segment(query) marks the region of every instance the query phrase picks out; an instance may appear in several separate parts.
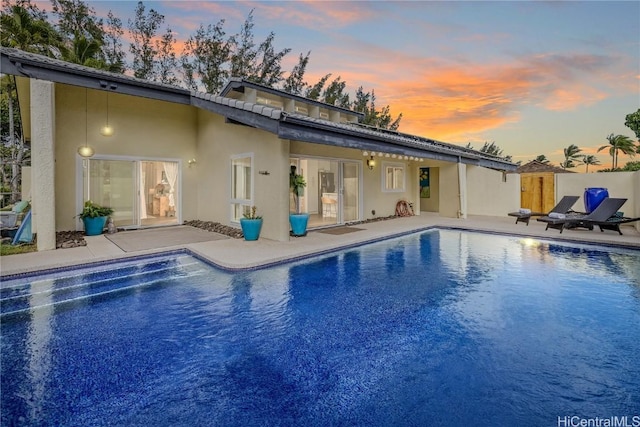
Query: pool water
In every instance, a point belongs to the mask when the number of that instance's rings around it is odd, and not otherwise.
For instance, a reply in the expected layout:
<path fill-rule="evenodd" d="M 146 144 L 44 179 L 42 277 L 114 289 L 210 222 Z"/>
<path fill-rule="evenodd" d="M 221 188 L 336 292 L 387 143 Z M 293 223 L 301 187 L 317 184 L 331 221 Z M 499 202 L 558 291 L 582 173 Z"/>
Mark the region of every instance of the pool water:
<path fill-rule="evenodd" d="M 560 417 L 602 418 L 627 416 L 630 424 L 640 410 L 640 251 L 552 242 L 452 230 L 436 230 L 397 238 L 266 269 L 238 272 L 221 271 L 185 253 L 3 281 L 1 288 L 1 425 L 68 426 L 471 426 L 556 426 Z"/>

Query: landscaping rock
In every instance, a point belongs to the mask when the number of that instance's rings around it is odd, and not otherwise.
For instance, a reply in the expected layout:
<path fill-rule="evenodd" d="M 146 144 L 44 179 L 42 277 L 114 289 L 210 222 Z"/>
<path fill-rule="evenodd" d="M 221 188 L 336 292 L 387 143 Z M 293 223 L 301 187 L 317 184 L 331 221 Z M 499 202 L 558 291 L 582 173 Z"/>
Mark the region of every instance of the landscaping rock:
<path fill-rule="evenodd" d="M 87 244 L 82 231 L 62 231 L 56 233 L 56 248 L 62 249 L 75 247 L 86 246 Z"/>

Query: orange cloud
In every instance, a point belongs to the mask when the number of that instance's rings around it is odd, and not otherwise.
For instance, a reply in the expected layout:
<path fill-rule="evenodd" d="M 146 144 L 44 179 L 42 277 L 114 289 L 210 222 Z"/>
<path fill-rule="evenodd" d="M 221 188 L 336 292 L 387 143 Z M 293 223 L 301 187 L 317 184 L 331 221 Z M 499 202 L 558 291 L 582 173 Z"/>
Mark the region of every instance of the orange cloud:
<path fill-rule="evenodd" d="M 313 53 L 307 75 L 312 83 L 325 74 L 316 68 L 311 71 L 313 64 L 342 64 L 344 69 L 325 70 L 343 78 L 352 92 L 361 84 L 366 91 L 375 89 L 378 106 L 390 105 L 392 115 L 403 113 L 401 131 L 448 141 L 467 141 L 483 132 L 519 121 L 522 108 L 534 106 L 553 111 L 569 110 L 598 103 L 614 93 L 625 93 L 630 81 L 637 86 L 637 80 L 632 76 L 622 77 L 610 72 L 620 58 L 578 54 L 554 54 L 515 58 L 512 62 L 479 63 L 455 62 L 434 57 L 421 57 L 372 45 L 362 41 L 340 38 L 324 51 Z M 621 79 L 628 83 L 620 84 Z"/>
<path fill-rule="evenodd" d="M 542 101 L 545 108 L 556 111 L 569 110 L 594 104 L 607 98 L 607 94 L 595 88 L 582 85 L 581 86 L 575 85 L 572 87 L 560 87 L 553 90 L 551 92 L 547 98 Z"/>

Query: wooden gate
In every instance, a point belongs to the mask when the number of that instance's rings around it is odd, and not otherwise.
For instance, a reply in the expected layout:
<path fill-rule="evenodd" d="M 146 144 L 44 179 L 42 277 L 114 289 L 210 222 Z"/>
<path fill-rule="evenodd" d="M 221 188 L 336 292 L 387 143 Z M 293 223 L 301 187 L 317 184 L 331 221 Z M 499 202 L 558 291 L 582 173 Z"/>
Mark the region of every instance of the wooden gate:
<path fill-rule="evenodd" d="M 546 213 L 550 211 L 555 205 L 554 176 L 554 172 L 547 172 L 543 173 L 525 173 L 521 174 L 521 207 L 530 209 L 534 212 L 541 212 Z"/>

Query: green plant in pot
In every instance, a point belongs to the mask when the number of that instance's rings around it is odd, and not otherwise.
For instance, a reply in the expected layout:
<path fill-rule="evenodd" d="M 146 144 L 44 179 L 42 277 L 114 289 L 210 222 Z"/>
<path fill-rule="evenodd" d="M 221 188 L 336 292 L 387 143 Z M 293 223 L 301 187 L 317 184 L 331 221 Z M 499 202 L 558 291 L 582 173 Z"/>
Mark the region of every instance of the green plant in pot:
<path fill-rule="evenodd" d="M 84 204 L 82 212 L 78 213 L 78 217 L 83 221 L 85 233 L 87 236 L 100 235 L 104 230 L 107 219 L 114 211 L 112 208 L 103 206 L 92 202 L 91 200 L 87 200 Z"/>
<path fill-rule="evenodd" d="M 300 197 L 304 195 L 304 190 L 306 186 L 306 181 L 302 175 L 297 174 L 296 167 L 292 165 L 290 168 L 290 188 L 294 196 L 295 208 L 295 213 L 290 213 L 289 217 L 291 228 L 291 235 L 296 236 L 302 236 L 306 235 L 309 215 L 308 213 L 302 213 L 300 207 Z"/>
<path fill-rule="evenodd" d="M 248 241 L 253 241 L 258 240 L 260 233 L 263 221 L 262 216 L 257 215 L 257 206 L 252 206 L 250 213 L 245 213 L 240 220 L 241 227 L 243 232 L 244 239 Z"/>

